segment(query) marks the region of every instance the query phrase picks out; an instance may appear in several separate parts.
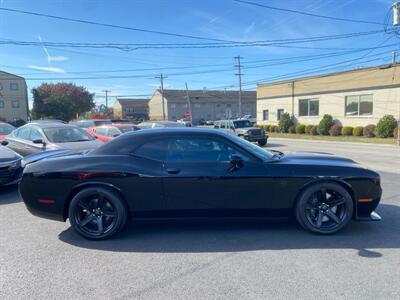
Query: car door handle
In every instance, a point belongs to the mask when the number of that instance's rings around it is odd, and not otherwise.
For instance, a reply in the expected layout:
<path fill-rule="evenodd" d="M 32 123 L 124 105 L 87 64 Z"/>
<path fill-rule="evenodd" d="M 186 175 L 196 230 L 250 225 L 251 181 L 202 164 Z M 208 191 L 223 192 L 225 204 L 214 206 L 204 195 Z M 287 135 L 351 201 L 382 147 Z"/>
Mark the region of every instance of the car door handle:
<path fill-rule="evenodd" d="M 172 168 L 168 168 L 167 171 L 168 174 L 178 174 L 180 173 L 180 169 Z"/>

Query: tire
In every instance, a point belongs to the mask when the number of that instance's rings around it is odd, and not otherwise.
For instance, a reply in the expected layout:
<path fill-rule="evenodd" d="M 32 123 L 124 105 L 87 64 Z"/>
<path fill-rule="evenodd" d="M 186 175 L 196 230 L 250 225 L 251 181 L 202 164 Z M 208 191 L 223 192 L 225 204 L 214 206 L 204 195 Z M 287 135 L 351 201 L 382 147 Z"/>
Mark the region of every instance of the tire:
<path fill-rule="evenodd" d="M 295 216 L 299 224 L 305 229 L 314 233 L 323 234 L 333 234 L 346 227 L 352 218 L 354 206 L 352 198 L 346 189 L 339 184 L 328 182 L 324 183 L 317 183 L 307 188 L 300 196 L 295 207 Z"/>
<path fill-rule="evenodd" d="M 265 146 L 267 144 L 267 140 L 265 139 L 263 140 L 261 140 L 257 141 L 258 145 L 261 146 Z"/>
<path fill-rule="evenodd" d="M 124 201 L 116 192 L 111 189 L 100 187 L 91 187 L 83 190 L 76 194 L 71 201 L 68 212 L 69 219 L 72 227 L 76 232 L 87 239 L 98 240 L 108 239 L 120 231 L 125 225 L 127 218 L 127 208 Z"/>

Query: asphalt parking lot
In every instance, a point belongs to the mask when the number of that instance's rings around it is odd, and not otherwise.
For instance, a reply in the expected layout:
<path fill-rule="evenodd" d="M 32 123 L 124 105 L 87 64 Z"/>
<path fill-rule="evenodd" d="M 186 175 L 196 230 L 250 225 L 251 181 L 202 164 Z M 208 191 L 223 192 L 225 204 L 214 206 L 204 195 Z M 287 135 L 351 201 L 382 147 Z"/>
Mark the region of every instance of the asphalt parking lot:
<path fill-rule="evenodd" d="M 260 220 L 254 221 L 163 221 L 131 222 L 123 232 L 112 240 L 96 242 L 88 241 L 78 236 L 66 224 L 37 218 L 29 214 L 21 202 L 15 189 L 7 189 L 0 192 L 0 299 L 64 299 L 68 298 L 127 299 L 204 299 L 213 298 L 236 299 L 323 299 L 400 299 L 400 146 L 319 142 L 278 139 L 271 139 L 267 148 L 283 151 L 312 151 L 329 152 L 350 157 L 380 172 L 384 191 L 382 203 L 377 210 L 384 220 L 374 223 L 361 223 L 353 222 L 344 230 L 333 236 L 318 236 L 302 231 L 295 223 L 272 223 Z"/>

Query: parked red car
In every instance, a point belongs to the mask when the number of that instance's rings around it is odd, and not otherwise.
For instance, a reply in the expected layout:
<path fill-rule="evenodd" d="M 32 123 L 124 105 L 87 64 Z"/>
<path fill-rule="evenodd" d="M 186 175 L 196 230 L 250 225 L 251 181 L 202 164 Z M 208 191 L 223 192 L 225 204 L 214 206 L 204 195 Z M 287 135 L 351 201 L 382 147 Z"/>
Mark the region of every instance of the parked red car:
<path fill-rule="evenodd" d="M 12 132 L 15 128 L 15 127 L 7 123 L 3 122 L 0 121 L 0 141 L 4 140 L 5 136 Z"/>
<path fill-rule="evenodd" d="M 99 141 L 106 142 L 126 132 L 137 130 L 139 129 L 138 127 L 132 124 L 122 123 L 120 124 L 112 124 L 108 125 L 94 126 L 87 128 L 87 132 L 91 135 L 97 138 Z"/>

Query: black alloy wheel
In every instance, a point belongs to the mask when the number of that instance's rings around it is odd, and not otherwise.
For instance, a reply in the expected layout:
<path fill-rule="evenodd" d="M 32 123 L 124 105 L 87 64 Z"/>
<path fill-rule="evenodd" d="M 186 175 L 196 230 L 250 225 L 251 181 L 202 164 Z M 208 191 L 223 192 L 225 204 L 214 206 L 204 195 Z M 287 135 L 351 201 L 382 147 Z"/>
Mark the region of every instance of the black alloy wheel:
<path fill-rule="evenodd" d="M 69 219 L 72 226 L 79 234 L 86 238 L 99 240 L 102 239 L 106 239 L 114 235 L 123 227 L 126 222 L 127 216 L 127 210 L 124 202 L 117 193 L 109 189 L 100 187 L 92 187 L 80 191 L 71 201 L 69 209 Z"/>
<path fill-rule="evenodd" d="M 326 234 L 331 234 L 340 230 L 350 222 L 353 212 L 353 201 L 347 190 L 338 184 L 326 182 L 313 185 L 304 191 L 297 202 L 295 213 L 297 221 L 303 228 L 315 233 Z"/>
<path fill-rule="evenodd" d="M 267 140 L 265 139 L 261 140 L 259 140 L 258 143 L 259 147 L 260 145 L 261 147 L 266 145 L 267 144 Z"/>

